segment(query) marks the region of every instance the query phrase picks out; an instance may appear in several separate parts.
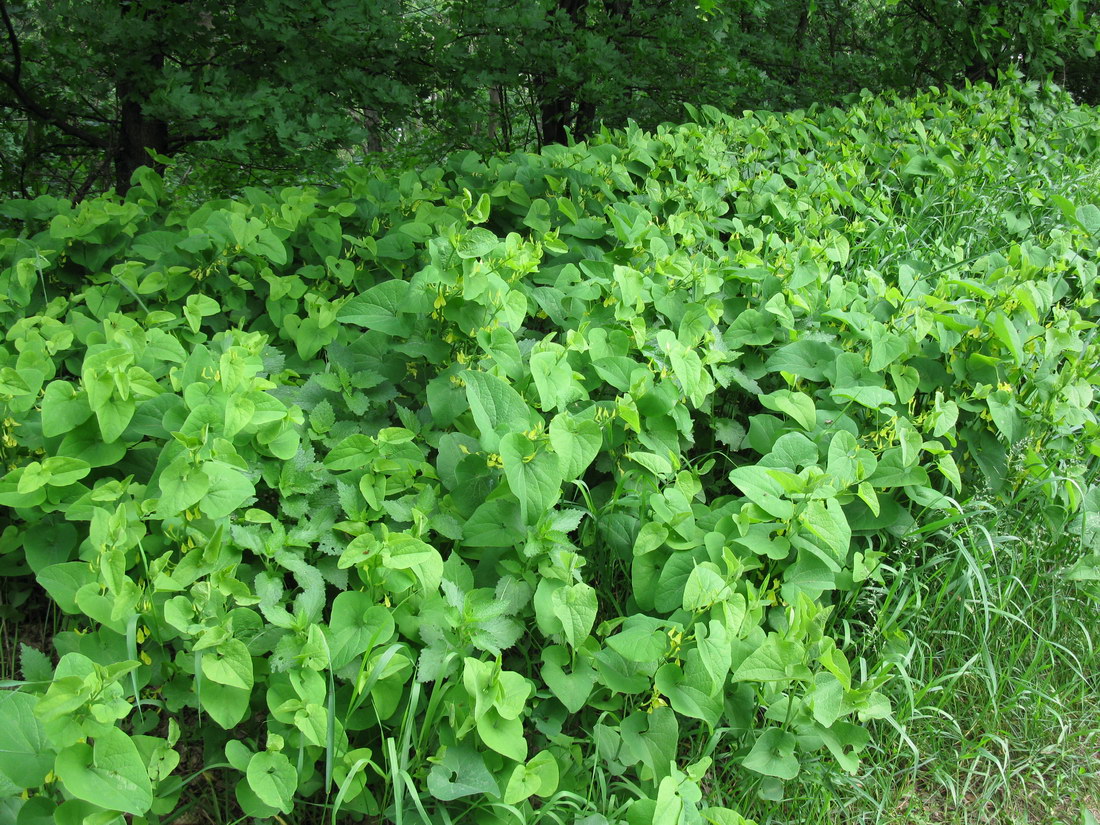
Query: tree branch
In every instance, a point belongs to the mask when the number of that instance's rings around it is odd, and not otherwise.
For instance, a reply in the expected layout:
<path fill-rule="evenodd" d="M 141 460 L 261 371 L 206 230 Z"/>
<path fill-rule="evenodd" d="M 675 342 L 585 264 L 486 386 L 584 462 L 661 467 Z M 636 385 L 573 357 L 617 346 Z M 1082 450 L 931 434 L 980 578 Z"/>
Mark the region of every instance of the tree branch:
<path fill-rule="evenodd" d="M 13 54 L 11 73 L 0 70 L 0 79 L 13 93 L 25 112 L 53 125 L 64 133 L 81 141 L 88 145 L 101 149 L 108 149 L 108 143 L 103 137 L 81 127 L 70 123 L 50 110 L 31 95 L 21 82 L 22 58 L 19 42 L 5 2 L 0 0 L 0 13 Z"/>
<path fill-rule="evenodd" d="M 58 115 L 52 112 L 33 98 L 29 94 L 18 81 L 6 72 L 0 71 L 0 81 L 9 87 L 25 111 L 39 119 L 54 126 L 64 133 L 81 141 L 90 146 L 104 150 L 109 148 L 108 141 L 101 136 L 83 128 L 69 123 Z"/>
<path fill-rule="evenodd" d="M 0 0 L 0 11 L 5 27 L 9 43 L 12 49 L 13 59 L 13 77 L 16 82 L 19 82 L 22 68 L 22 60 L 20 44 L 8 11 L 5 0 Z"/>

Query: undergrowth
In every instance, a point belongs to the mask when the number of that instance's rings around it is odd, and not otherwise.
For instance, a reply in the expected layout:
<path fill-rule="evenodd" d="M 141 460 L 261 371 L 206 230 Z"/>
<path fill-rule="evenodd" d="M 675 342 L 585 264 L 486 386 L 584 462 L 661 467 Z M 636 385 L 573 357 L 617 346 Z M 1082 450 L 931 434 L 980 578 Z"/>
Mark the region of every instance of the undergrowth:
<path fill-rule="evenodd" d="M 1070 821 L 1095 797 L 1096 683 L 1091 614 L 1100 573 L 1097 253 L 1100 242 L 1100 121 L 1056 90 L 1009 84 L 896 99 L 866 96 L 847 109 L 732 117 L 704 108 L 689 125 L 602 133 L 587 144 L 487 159 L 469 153 L 400 177 L 352 167 L 334 189 L 290 188 L 196 205 L 143 169 L 125 199 L 11 201 L 0 207 L 9 227 L 0 239 L 0 460 L 0 574 L 5 578 L 0 713 L 0 814 L 22 825 L 236 821 L 741 825 L 745 821 Z"/>

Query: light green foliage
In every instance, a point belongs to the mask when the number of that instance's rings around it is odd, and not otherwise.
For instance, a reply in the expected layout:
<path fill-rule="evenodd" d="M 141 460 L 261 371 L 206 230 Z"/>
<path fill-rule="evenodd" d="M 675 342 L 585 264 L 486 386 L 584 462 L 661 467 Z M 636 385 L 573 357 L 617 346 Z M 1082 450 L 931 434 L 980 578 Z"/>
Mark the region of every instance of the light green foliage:
<path fill-rule="evenodd" d="M 822 770 L 858 771 L 872 721 L 890 716 L 888 660 L 859 659 L 837 612 L 909 553 L 896 539 L 959 515 L 956 500 L 980 488 L 1004 502 L 1026 485 L 1063 516 L 1097 509 L 1078 452 L 1100 455 L 1096 409 L 1096 168 L 1100 133 L 1094 113 L 1057 96 L 981 86 L 965 94 L 856 101 L 850 109 L 730 118 L 707 108 L 692 125 L 602 133 L 587 144 L 485 161 L 472 154 L 394 179 L 350 168 L 334 189 L 291 188 L 191 207 L 163 197 L 151 176 L 123 199 L 12 201 L 2 207 L 19 229 L 0 238 L 1 503 L 12 515 L 0 542 L 2 573 L 44 590 L 72 624 L 56 636 L 57 668 L 25 656 L 32 677 L 0 705 L 0 776 L 53 805 L 67 795 L 94 812 L 169 813 L 185 789 L 176 768 L 181 743 L 215 756 L 248 817 L 290 814 L 309 801 L 376 818 L 456 818 L 496 804 L 533 817 L 577 805 L 616 822 L 741 822 L 708 794 L 718 768 L 733 786 L 771 795 Z M 1096 576 L 1095 524 L 1081 516 L 1088 554 L 1068 574 L 1085 585 Z M 591 795 L 593 774 L 612 778 L 619 809 Z"/>

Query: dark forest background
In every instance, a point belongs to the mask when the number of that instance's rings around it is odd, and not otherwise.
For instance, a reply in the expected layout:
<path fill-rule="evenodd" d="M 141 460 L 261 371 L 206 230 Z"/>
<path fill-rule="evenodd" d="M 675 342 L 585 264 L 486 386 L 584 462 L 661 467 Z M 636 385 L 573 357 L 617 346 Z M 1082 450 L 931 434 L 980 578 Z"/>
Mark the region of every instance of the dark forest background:
<path fill-rule="evenodd" d="M 683 103 L 708 104 L 730 112 L 841 104 L 852 93 L 991 81 L 1019 74 L 1032 81 L 1054 81 L 1088 104 L 1100 102 L 1100 2 L 1094 0 L 462 0 L 0 0 L 0 197 L 31 197 L 45 193 L 81 198 L 113 187 L 124 192 L 136 167 L 155 162 L 174 181 L 208 192 L 229 192 L 248 184 L 319 182 L 349 162 L 398 167 L 431 163 L 458 149 L 507 152 L 584 138 L 595 130 L 634 121 L 644 127 L 688 118 Z"/>

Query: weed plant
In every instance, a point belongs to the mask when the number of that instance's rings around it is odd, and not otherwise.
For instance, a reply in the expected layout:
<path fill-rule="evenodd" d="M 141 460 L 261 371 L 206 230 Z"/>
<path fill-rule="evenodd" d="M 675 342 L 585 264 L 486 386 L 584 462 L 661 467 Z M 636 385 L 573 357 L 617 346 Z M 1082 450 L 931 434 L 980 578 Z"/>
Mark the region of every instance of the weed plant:
<path fill-rule="evenodd" d="M 8 596 L 0 706 L 0 813 L 19 824 L 226 821 L 739 825 L 746 821 L 1070 818 L 1091 801 L 1095 679 L 1089 601 L 1100 575 L 1097 270 L 1100 235 L 1100 120 L 1056 90 L 1009 83 L 903 98 L 865 96 L 846 109 L 732 117 L 704 108 L 686 125 L 603 132 L 588 143 L 487 159 L 468 153 L 399 177 L 350 167 L 335 188 L 295 187 L 196 204 L 144 169 L 124 199 L 14 201 L 2 205 L 0 341 L 0 569 Z"/>

